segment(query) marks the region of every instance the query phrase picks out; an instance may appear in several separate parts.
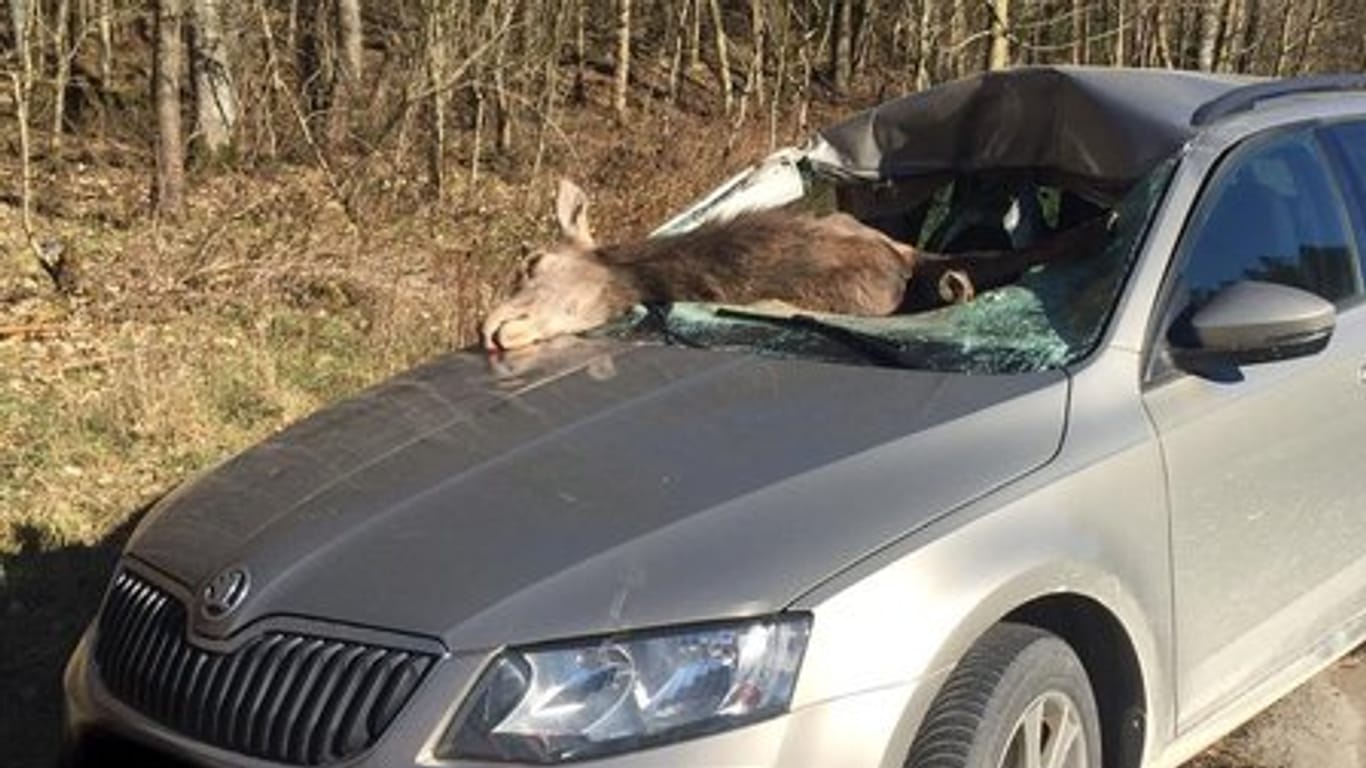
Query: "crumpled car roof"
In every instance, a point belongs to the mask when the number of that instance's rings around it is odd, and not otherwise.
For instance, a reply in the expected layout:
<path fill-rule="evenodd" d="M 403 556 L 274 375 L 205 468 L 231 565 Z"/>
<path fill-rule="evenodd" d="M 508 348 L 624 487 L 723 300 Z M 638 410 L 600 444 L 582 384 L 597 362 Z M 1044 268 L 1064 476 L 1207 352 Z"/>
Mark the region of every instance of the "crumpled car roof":
<path fill-rule="evenodd" d="M 1029 173 L 1042 183 L 1061 184 L 1111 201 L 1197 132 L 1192 119 L 1201 106 L 1237 88 L 1259 81 L 1255 78 L 1181 71 L 1070 67 L 1031 67 L 967 77 L 889 101 L 819 132 L 808 159 L 828 172 L 867 179 L 903 179 L 964 174 L 980 171 Z"/>

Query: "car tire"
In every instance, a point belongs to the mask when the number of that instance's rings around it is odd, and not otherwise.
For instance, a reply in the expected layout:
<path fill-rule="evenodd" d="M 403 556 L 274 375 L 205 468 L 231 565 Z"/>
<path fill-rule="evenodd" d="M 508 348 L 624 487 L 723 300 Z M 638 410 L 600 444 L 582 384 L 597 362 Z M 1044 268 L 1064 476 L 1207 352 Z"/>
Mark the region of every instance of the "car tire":
<path fill-rule="evenodd" d="M 1086 671 L 1075 653 L 1061 638 L 1043 630 L 1021 624 L 1001 623 L 984 634 L 957 665 L 934 700 L 911 749 L 906 768 L 1101 768 L 1100 719 Z M 1026 758 L 1031 752 L 1039 758 L 1035 762 Z"/>

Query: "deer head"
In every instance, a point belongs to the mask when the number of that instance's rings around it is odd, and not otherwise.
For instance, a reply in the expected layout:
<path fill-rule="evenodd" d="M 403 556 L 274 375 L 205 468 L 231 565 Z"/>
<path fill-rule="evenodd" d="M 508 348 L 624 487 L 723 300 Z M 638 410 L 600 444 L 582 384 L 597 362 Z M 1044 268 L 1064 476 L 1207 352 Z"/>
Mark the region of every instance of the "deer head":
<path fill-rule="evenodd" d="M 579 332 L 602 324 L 629 306 L 631 301 L 612 300 L 614 275 L 594 254 L 596 244 L 590 230 L 587 215 L 588 201 L 583 189 L 563 178 L 559 183 L 555 215 L 563 238 L 559 244 L 534 252 L 526 262 L 522 278 L 513 295 L 492 310 L 481 325 L 482 344 L 488 351 L 506 351 L 521 348 L 555 336 Z"/>

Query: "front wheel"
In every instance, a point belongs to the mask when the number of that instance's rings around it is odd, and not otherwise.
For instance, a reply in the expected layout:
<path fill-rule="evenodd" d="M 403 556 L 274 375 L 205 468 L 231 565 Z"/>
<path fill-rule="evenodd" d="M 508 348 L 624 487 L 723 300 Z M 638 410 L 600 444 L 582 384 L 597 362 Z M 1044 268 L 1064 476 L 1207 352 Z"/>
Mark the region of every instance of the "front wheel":
<path fill-rule="evenodd" d="M 1102 768 L 1100 726 L 1096 704 L 1085 669 L 1071 648 L 1056 635 L 1027 625 L 1003 623 L 987 631 L 960 661 L 933 702 L 908 757 L 906 768 Z"/>

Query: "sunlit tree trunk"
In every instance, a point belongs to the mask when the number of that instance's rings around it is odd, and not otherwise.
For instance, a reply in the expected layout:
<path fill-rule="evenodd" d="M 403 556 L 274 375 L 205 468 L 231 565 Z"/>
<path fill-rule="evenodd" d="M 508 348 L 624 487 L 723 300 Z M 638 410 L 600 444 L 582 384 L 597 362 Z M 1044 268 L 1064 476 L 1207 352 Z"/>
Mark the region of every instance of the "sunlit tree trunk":
<path fill-rule="evenodd" d="M 752 96 L 761 107 L 765 100 L 764 83 L 765 27 L 763 0 L 749 0 L 751 44 L 752 54 L 747 75 L 746 96 Z"/>
<path fill-rule="evenodd" d="M 335 0 L 336 57 L 335 76 L 328 113 L 327 142 L 330 147 L 335 149 L 343 144 L 351 128 L 351 113 L 360 96 L 363 56 L 363 36 L 360 0 Z"/>
<path fill-rule="evenodd" d="M 733 90 L 728 47 L 728 41 L 724 26 L 719 0 L 708 0 L 711 19 L 714 29 L 714 36 L 717 55 L 717 73 L 720 88 L 722 92 L 724 114 L 729 115 L 733 108 Z"/>
<path fill-rule="evenodd" d="M 1317 50 L 1320 27 L 1323 21 L 1322 14 L 1322 0 L 1310 0 L 1307 15 L 1298 50 L 1297 64 L 1294 69 L 1294 74 L 1302 74 L 1308 71 L 1310 63 L 1309 55 Z"/>
<path fill-rule="evenodd" d="M 687 65 L 689 73 L 696 72 L 701 66 L 701 36 L 702 0 L 679 0 L 690 7 L 688 31 L 688 54 Z"/>
<path fill-rule="evenodd" d="M 185 155 L 181 121 L 181 73 L 183 66 L 182 27 L 182 0 L 157 0 L 155 12 L 155 51 L 153 67 L 153 93 L 157 124 L 156 162 L 154 186 L 154 204 L 158 214 L 168 217 L 178 217 L 184 208 L 185 182 L 184 168 Z"/>
<path fill-rule="evenodd" d="M 617 0 L 618 8 L 616 33 L 617 37 L 613 107 L 618 120 L 623 122 L 626 117 L 631 58 L 631 20 L 632 4 L 631 0 Z"/>
<path fill-rule="evenodd" d="M 915 87 L 920 90 L 929 87 L 931 80 L 931 64 L 934 39 L 932 23 L 933 19 L 932 15 L 934 6 L 932 0 L 921 0 L 919 8 L 916 36 L 916 54 Z"/>
<path fill-rule="evenodd" d="M 70 81 L 72 58 L 74 54 L 73 32 L 71 23 L 71 0 L 58 0 L 55 9 L 55 28 L 53 34 L 53 42 L 56 64 L 53 81 L 52 121 L 49 140 L 50 154 L 55 159 L 60 151 L 66 115 L 66 91 Z"/>
<path fill-rule="evenodd" d="M 446 32 L 441 5 L 429 0 L 426 4 L 425 34 L 426 38 L 426 81 L 430 94 L 427 106 L 430 134 L 428 144 L 428 158 L 429 182 L 438 201 L 443 199 L 446 193 L 445 170 L 446 135 L 446 96 L 445 79 L 448 66 Z"/>
<path fill-rule="evenodd" d="M 1074 65 L 1083 65 L 1087 63 L 1088 54 L 1087 35 L 1087 0 L 1072 0 L 1071 9 L 1072 44 L 1071 59 Z"/>
<path fill-rule="evenodd" d="M 1128 54 L 1128 36 L 1129 32 L 1127 0 L 1116 0 L 1117 8 L 1116 25 L 1114 37 L 1114 49 L 1113 62 L 1114 66 L 1121 67 L 1126 65 Z"/>
<path fill-rule="evenodd" d="M 34 79 L 32 52 L 33 20 L 29 0 L 8 0 L 18 69 L 9 73 L 12 88 L 18 132 L 20 160 L 20 182 L 21 226 L 35 261 L 22 263 L 21 268 L 28 272 L 46 264 L 43 255 L 37 243 L 32 215 L 33 205 L 30 117 Z"/>
<path fill-rule="evenodd" d="M 1007 69 L 1010 65 L 1009 16 L 1010 11 L 1009 0 L 991 0 L 991 15 L 990 46 L 988 65 L 991 70 Z"/>
<path fill-rule="evenodd" d="M 1218 63 L 1222 9 L 1224 4 L 1223 0 L 1204 0 L 1200 10 L 1200 30 L 1198 56 L 1198 66 L 1203 71 L 1214 71 Z"/>
<path fill-rule="evenodd" d="M 101 81 L 101 87 L 107 95 L 113 88 L 113 30 L 114 0 L 99 0 L 98 19 L 99 53 L 99 70 Z"/>
<path fill-rule="evenodd" d="M 230 144 L 238 117 L 239 109 L 232 71 L 228 41 L 225 35 L 221 10 L 221 0 L 193 0 L 192 71 L 195 86 L 197 134 L 204 157 L 212 158 L 220 155 Z"/>

